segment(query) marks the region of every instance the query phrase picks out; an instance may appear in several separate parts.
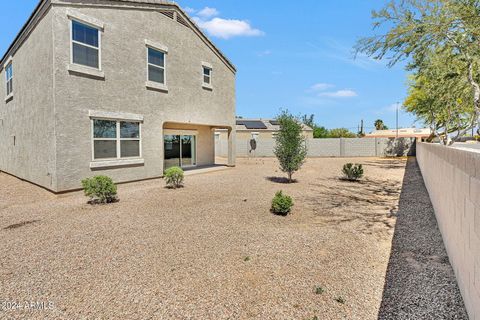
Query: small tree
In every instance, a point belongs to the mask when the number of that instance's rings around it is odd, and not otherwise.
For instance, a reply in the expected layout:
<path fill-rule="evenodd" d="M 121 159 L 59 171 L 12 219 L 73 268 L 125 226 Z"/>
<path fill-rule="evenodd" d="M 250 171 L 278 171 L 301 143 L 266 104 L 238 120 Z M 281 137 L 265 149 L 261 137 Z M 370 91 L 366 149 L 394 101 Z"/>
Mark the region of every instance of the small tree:
<path fill-rule="evenodd" d="M 322 126 L 318 126 L 320 127 L 315 127 L 314 130 L 313 135 L 315 139 L 320 138 L 328 138 L 329 136 L 329 130 Z"/>
<path fill-rule="evenodd" d="M 275 137 L 276 143 L 274 150 L 274 153 L 280 163 L 280 169 L 288 174 L 288 181 L 292 183 L 292 177 L 293 173 L 299 170 L 305 161 L 307 153 L 306 140 L 305 135 L 304 137 L 301 121 L 285 110 L 281 112 L 277 119 L 281 128 Z"/>
<path fill-rule="evenodd" d="M 332 138 L 355 138 L 356 136 L 356 135 L 345 128 L 337 128 L 329 130 L 329 137 Z"/>

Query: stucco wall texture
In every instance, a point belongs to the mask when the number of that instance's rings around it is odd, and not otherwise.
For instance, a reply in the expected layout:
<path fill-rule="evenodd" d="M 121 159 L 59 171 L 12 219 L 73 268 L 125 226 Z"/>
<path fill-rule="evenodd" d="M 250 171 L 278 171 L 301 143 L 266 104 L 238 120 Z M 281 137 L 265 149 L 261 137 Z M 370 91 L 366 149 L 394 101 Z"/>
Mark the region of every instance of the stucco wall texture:
<path fill-rule="evenodd" d="M 53 1 L 49 13 L 33 31 L 28 40 L 14 55 L 14 70 L 15 98 L 5 106 L 9 111 L 3 122 L 2 138 L 11 140 L 11 134 L 17 131 L 19 146 L 28 142 L 24 149 L 1 143 L 1 170 L 5 171 L 55 191 L 64 191 L 79 188 L 81 179 L 100 174 L 108 175 L 118 182 L 122 182 L 157 177 L 163 174 L 163 132 L 165 123 L 177 123 L 188 124 L 198 131 L 198 165 L 214 163 L 214 141 L 213 128 L 235 128 L 235 73 L 204 40 L 191 29 L 157 11 L 150 5 L 129 3 L 127 8 L 120 8 L 110 2 L 98 5 L 96 1 L 83 1 L 74 5 L 64 1 Z M 92 158 L 91 120 L 89 110 L 119 113 L 129 113 L 143 116 L 141 135 L 144 165 L 90 170 Z M 104 77 L 95 77 L 69 71 L 71 57 L 69 17 L 72 13 L 89 17 L 103 23 L 104 28 L 101 32 L 101 67 Z M 169 48 L 166 57 L 166 83 L 168 91 L 153 90 L 146 87 L 147 73 L 147 51 L 146 40 Z M 202 61 L 213 66 L 212 91 L 202 88 Z M 229 165 L 235 164 L 231 153 Z"/>
<path fill-rule="evenodd" d="M 438 223 L 449 258 L 455 272 L 458 284 L 471 320 L 480 320 L 480 153 L 473 152 L 446 147 L 436 144 L 418 143 L 417 148 L 417 160 L 433 205 Z"/>
<path fill-rule="evenodd" d="M 11 100 L 5 101 L 6 89 L 5 69 L 1 68 L 0 77 L 1 91 L 0 108 L 0 170 L 14 174 L 23 179 L 35 182 L 40 185 L 55 188 L 56 184 L 55 137 L 55 124 L 53 84 L 53 50 L 52 11 L 49 11 L 37 26 L 36 30 L 28 37 L 21 48 L 12 59 L 13 67 L 13 96 Z"/>

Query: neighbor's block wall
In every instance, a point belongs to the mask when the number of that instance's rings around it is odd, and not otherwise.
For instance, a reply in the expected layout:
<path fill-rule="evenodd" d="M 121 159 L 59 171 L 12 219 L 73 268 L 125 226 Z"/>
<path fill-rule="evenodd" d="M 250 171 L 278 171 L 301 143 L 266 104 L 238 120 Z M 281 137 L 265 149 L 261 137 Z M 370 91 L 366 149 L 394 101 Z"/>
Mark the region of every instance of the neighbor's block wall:
<path fill-rule="evenodd" d="M 308 157 L 381 157 L 389 155 L 394 155 L 392 144 L 395 139 L 381 138 L 328 138 L 326 139 L 307 139 Z M 237 157 L 274 157 L 273 151 L 275 144 L 275 140 L 270 136 L 259 136 L 257 140 L 257 147 L 255 151 L 250 152 L 250 136 L 237 135 L 236 145 Z M 226 156 L 227 145 L 225 135 L 220 134 L 216 141 L 216 156 Z M 398 139 L 402 155 L 410 154 L 414 149 L 412 147 L 413 139 L 407 138 Z"/>
<path fill-rule="evenodd" d="M 480 320 L 480 153 L 460 150 L 435 144 L 419 143 L 417 147 L 417 159 L 436 214 L 437 219 L 450 260 L 455 272 L 458 284 L 471 320 Z"/>

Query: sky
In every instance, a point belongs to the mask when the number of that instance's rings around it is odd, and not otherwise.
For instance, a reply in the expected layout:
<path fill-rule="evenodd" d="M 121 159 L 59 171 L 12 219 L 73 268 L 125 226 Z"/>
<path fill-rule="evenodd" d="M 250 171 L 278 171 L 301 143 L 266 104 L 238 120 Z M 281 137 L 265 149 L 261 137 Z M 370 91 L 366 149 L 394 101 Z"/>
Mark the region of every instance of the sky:
<path fill-rule="evenodd" d="M 401 65 L 388 68 L 385 61 L 377 61 L 362 55 L 355 59 L 353 47 L 359 38 L 373 34 L 371 12 L 384 6 L 387 0 L 304 0 L 295 2 L 283 0 L 272 1 L 244 0 L 178 0 L 178 2 L 237 68 L 236 89 L 237 115 L 247 118 L 274 118 L 283 107 L 295 115 L 314 114 L 316 123 L 329 128 L 344 127 L 356 132 L 361 119 L 365 122 L 366 131 L 372 130 L 375 119 L 382 119 L 388 127 L 395 128 L 396 105 L 404 100 L 406 93 L 406 73 Z M 4 1 L 0 15 L 0 50 L 4 53 L 32 12 L 38 0 Z M 421 126 L 412 115 L 399 110 L 399 127 Z"/>

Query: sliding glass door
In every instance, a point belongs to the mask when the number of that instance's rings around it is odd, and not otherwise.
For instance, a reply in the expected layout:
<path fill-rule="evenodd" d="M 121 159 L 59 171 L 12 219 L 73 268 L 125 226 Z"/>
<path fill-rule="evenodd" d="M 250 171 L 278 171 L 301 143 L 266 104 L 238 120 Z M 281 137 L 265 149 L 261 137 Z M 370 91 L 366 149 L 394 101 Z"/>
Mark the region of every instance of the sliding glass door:
<path fill-rule="evenodd" d="M 164 152 L 165 156 L 164 165 L 165 169 L 174 166 L 187 167 L 191 167 L 196 165 L 196 135 L 164 135 Z"/>

